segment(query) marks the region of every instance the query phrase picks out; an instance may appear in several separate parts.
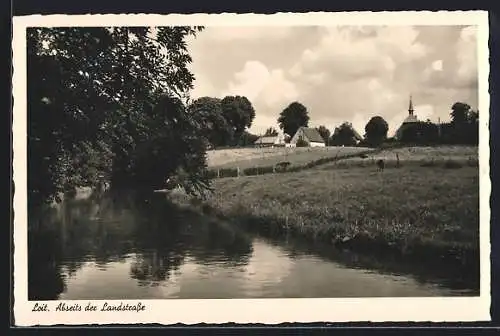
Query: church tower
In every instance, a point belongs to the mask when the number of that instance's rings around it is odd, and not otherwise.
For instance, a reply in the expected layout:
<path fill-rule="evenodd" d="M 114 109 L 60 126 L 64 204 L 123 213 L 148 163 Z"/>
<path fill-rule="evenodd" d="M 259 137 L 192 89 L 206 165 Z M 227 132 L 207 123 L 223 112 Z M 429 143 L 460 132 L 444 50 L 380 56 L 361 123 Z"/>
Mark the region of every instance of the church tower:
<path fill-rule="evenodd" d="M 412 95 L 410 95 L 409 103 L 409 107 L 408 111 L 410 116 L 413 116 L 414 111 L 412 99 Z"/>

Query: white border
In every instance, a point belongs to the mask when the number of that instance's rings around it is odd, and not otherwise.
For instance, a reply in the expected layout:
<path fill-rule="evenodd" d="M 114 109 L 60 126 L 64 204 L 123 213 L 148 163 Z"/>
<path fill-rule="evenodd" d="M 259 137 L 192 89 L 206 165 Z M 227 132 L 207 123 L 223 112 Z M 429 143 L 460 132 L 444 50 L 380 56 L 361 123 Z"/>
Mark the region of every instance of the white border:
<path fill-rule="evenodd" d="M 15 325 L 22 326 L 63 324 L 154 323 L 166 324 L 181 323 L 223 323 L 227 322 L 246 323 L 314 322 L 385 321 L 490 321 L 490 245 L 489 234 L 490 216 L 489 199 L 491 187 L 489 175 L 489 107 L 488 78 L 489 74 L 488 47 L 488 15 L 485 11 L 462 12 L 442 12 L 378 12 L 308 13 L 282 13 L 270 15 L 244 14 L 147 15 L 139 14 L 109 15 L 37 15 L 13 18 L 13 93 L 14 97 L 13 116 L 13 167 L 16 190 L 14 197 L 14 252 L 15 300 L 14 305 Z M 32 313 L 33 302 L 27 302 L 27 195 L 26 88 L 26 28 L 40 26 L 151 26 L 174 25 L 235 26 L 329 25 L 411 25 L 478 25 L 479 109 L 481 113 L 480 122 L 479 160 L 480 166 L 480 224 L 481 288 L 480 296 L 472 298 L 390 298 L 322 299 L 180 300 L 141 300 L 148 308 L 142 312 L 54 312 L 54 307 L 60 302 L 85 304 L 89 301 L 54 301 L 48 302 L 53 312 Z M 94 300 L 93 304 L 101 306 L 100 300 Z M 123 300 L 132 304 L 140 301 Z M 114 304 L 119 301 L 107 301 Z"/>

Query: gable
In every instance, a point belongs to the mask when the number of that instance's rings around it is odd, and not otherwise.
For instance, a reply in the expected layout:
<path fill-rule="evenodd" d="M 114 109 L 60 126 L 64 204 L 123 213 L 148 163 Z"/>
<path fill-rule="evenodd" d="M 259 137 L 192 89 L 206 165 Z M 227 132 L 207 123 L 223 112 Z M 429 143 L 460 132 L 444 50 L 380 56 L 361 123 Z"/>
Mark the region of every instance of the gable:
<path fill-rule="evenodd" d="M 318 131 L 314 128 L 309 128 L 303 127 L 302 129 L 301 127 L 302 133 L 310 142 L 315 142 L 324 143 L 324 139 L 323 139 Z"/>

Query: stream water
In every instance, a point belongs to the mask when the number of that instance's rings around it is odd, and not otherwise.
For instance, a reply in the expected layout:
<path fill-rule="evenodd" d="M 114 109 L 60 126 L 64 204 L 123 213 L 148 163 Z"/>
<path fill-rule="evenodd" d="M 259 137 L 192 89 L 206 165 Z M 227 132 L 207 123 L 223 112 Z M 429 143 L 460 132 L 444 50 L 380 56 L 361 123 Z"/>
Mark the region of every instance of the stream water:
<path fill-rule="evenodd" d="M 332 247 L 313 246 L 285 239 L 268 239 L 220 221 L 211 220 L 191 212 L 179 210 L 165 202 L 137 202 L 116 196 L 72 201 L 30 217 L 29 234 L 29 300 L 80 299 L 152 299 L 175 298 L 205 299 L 227 298 L 386 297 L 409 297 L 467 295 L 478 294 L 464 285 L 453 281 L 453 277 L 431 278 L 417 268 L 343 251 L 337 251 Z"/>

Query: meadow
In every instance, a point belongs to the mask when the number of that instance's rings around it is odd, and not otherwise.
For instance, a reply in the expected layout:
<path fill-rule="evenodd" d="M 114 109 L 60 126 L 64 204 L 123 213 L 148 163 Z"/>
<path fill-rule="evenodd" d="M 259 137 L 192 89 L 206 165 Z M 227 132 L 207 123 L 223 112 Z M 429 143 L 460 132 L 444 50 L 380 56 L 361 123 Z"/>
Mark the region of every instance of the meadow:
<path fill-rule="evenodd" d="M 457 263 L 468 270 L 477 268 L 479 245 L 479 170 L 477 166 L 477 147 L 438 147 L 434 148 L 403 148 L 381 151 L 366 159 L 351 158 L 295 172 L 219 179 L 214 180 L 215 194 L 205 203 L 205 209 L 246 228 L 270 235 L 294 235 L 312 241 L 321 241 L 348 248 L 379 252 L 384 251 L 426 260 L 443 259 L 448 263 Z M 371 161 L 375 159 L 395 157 L 395 152 L 399 155 L 401 166 L 397 168 L 390 166 L 380 173 Z"/>
<path fill-rule="evenodd" d="M 294 148 L 277 147 L 273 148 L 247 148 L 231 149 L 213 150 L 207 152 L 207 161 L 209 168 L 214 169 L 236 168 L 245 169 L 249 168 L 273 166 L 281 162 L 290 162 L 291 166 L 303 165 L 316 160 L 327 158 L 343 157 L 374 150 L 369 148 L 357 147 L 317 147 L 313 148 L 305 147 Z"/>

